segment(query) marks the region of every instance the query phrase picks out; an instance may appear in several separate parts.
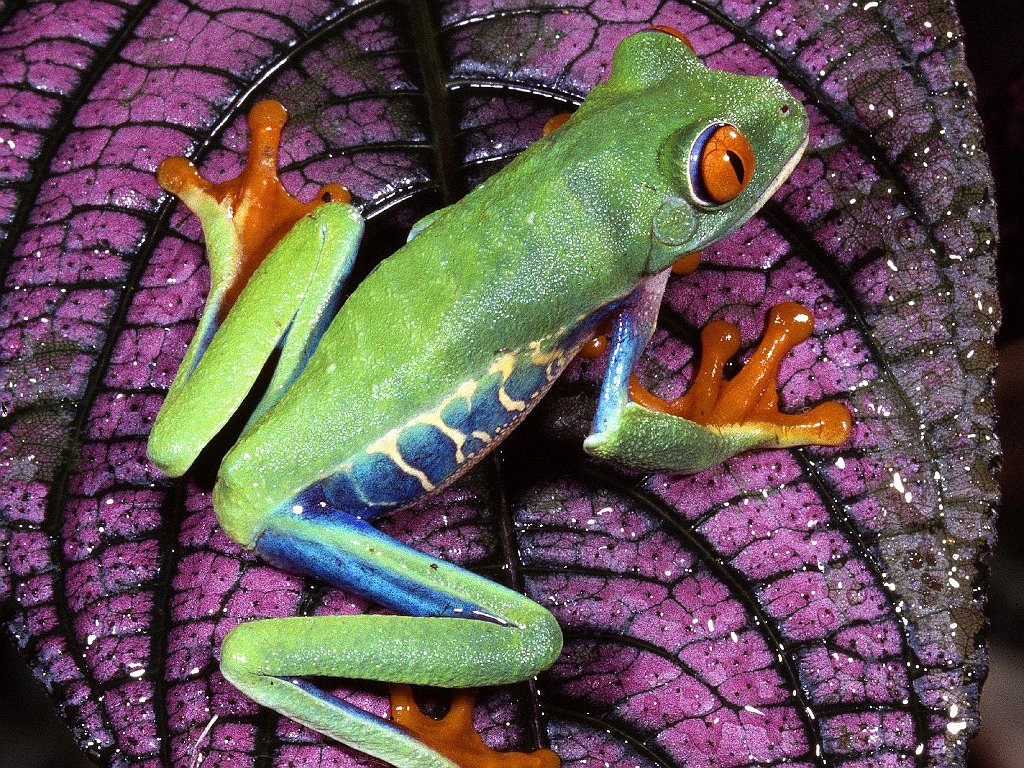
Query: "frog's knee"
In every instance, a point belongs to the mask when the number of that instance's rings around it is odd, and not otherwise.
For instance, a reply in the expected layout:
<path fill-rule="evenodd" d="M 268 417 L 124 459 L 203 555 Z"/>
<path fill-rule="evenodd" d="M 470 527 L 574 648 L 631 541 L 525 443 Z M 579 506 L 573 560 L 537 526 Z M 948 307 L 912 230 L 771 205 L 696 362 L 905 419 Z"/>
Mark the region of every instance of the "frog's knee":
<path fill-rule="evenodd" d="M 241 482 L 222 466 L 213 490 L 213 505 L 219 524 L 228 536 L 247 549 L 253 549 L 266 524 L 272 508 L 270 504 L 257 498 L 250 490 L 251 483 Z"/>
<path fill-rule="evenodd" d="M 522 625 L 524 640 L 528 648 L 527 657 L 530 661 L 531 668 L 528 672 L 528 676 L 533 676 L 549 668 L 558 658 L 561 652 L 563 644 L 562 631 L 554 615 L 541 605 L 534 603 L 531 611 Z"/>
<path fill-rule="evenodd" d="M 245 690 L 247 681 L 251 681 L 257 674 L 257 667 L 249 624 L 243 624 L 234 628 L 227 634 L 222 642 L 220 663 L 221 671 L 225 678 L 237 687 Z"/>

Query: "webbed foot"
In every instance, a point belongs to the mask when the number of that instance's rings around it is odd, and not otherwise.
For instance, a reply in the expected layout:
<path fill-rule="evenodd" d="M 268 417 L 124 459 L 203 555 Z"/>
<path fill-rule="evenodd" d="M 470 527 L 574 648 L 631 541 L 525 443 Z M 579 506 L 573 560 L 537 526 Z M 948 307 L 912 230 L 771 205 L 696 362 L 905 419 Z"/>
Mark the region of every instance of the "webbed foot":
<path fill-rule="evenodd" d="M 202 177 L 194 165 L 186 157 L 173 157 L 162 161 L 157 172 L 158 183 L 185 203 L 200 219 L 204 230 L 211 267 L 211 291 L 222 315 L 226 313 L 264 258 L 300 219 L 327 202 L 349 203 L 351 196 L 347 189 L 337 184 L 324 184 L 311 202 L 302 203 L 287 192 L 278 177 L 278 156 L 282 130 L 287 120 L 287 111 L 278 101 L 264 100 L 253 106 L 247 117 L 251 139 L 246 167 L 234 178 L 216 184 Z"/>
<path fill-rule="evenodd" d="M 710 323 L 703 331 L 701 364 L 688 393 L 670 402 L 651 394 L 632 376 L 629 385 L 629 400 L 608 429 L 588 436 L 585 447 L 590 453 L 643 471 L 698 472 L 745 450 L 758 447 L 793 447 L 807 445 L 840 445 L 848 439 L 853 418 L 846 406 L 834 401 L 826 402 L 799 414 L 780 413 L 776 378 L 783 358 L 797 344 L 807 339 L 813 330 L 813 319 L 807 309 L 791 301 L 772 308 L 764 337 L 739 374 L 727 381 L 723 378 L 725 365 L 741 346 L 737 327 L 722 321 Z"/>
<path fill-rule="evenodd" d="M 540 749 L 531 753 L 515 752 L 498 752 L 488 747 L 474 728 L 472 721 L 475 692 L 470 689 L 453 689 L 449 712 L 440 719 L 435 719 L 422 713 L 414 699 L 410 685 L 391 685 L 391 715 L 394 722 L 439 753 L 463 768 L 559 768 L 560 760 L 556 753 L 548 749 Z"/>

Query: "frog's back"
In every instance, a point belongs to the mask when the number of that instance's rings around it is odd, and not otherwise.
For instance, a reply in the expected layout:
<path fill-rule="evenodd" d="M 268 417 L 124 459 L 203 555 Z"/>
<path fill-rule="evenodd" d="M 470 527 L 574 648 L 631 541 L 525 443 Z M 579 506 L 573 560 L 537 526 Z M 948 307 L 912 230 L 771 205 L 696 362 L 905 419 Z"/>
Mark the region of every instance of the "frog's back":
<path fill-rule="evenodd" d="M 585 335 L 594 308 L 631 287 L 612 284 L 581 261 L 578 270 L 565 257 L 610 248 L 610 237 L 595 227 L 578 227 L 580 212 L 557 178 L 530 196 L 518 195 L 497 177 L 491 185 L 478 188 L 371 273 L 345 303 L 301 375 L 278 404 L 238 444 L 225 459 L 221 477 L 233 478 L 259 496 L 260 505 L 279 505 L 321 480 L 333 506 L 365 515 L 407 502 L 450 481 L 486 453 L 535 403 L 562 370 Z M 323 446 L 315 462 L 291 449 L 296 444 Z M 502 209 L 502 201 L 534 199 L 533 209 Z M 267 478 L 287 478 L 287 487 L 269 487 Z"/>

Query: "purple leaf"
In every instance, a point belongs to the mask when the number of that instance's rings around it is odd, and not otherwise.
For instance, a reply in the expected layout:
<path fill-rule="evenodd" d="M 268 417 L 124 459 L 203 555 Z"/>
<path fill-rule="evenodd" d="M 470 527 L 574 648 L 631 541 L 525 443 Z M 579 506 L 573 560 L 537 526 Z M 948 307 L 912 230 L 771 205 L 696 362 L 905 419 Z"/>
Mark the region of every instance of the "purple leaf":
<path fill-rule="evenodd" d="M 222 679 L 215 660 L 227 630 L 250 617 L 376 610 L 358 599 L 282 573 L 242 553 L 217 527 L 208 499 L 219 451 L 211 450 L 185 482 L 169 483 L 145 459 L 146 434 L 196 322 L 209 279 L 195 221 L 156 187 L 153 171 L 161 158 L 186 152 L 215 180 L 236 172 L 246 143 L 243 113 L 258 97 L 276 96 L 292 111 L 283 154 L 285 184 L 303 200 L 328 181 L 349 185 L 371 221 L 359 268 L 363 273 L 398 244 L 414 218 L 460 196 L 537 137 L 548 117 L 571 108 L 606 73 L 611 51 L 622 36 L 655 22 L 680 28 L 713 67 L 778 77 L 808 105 L 812 119 L 810 150 L 794 175 L 757 219 L 709 253 L 700 272 L 671 284 L 643 375 L 659 396 L 678 395 L 691 374 L 697 330 L 712 318 L 737 322 L 749 351 L 771 305 L 790 298 L 813 308 L 818 328 L 784 363 L 780 391 L 787 410 L 839 398 L 856 413 L 854 436 L 843 448 L 754 453 L 693 477 L 634 477 L 584 459 L 579 446 L 594 404 L 602 360 L 577 363 L 495 460 L 441 498 L 384 521 L 387 532 L 525 590 L 557 613 L 568 641 L 562 659 L 535 684 L 485 692 L 476 719 L 489 744 L 524 749 L 550 740 L 568 766 L 959 766 L 977 722 L 978 688 L 984 675 L 982 559 L 990 548 L 996 447 L 992 432 L 993 204 L 954 13 L 945 2 L 822 3 L 818 0 L 657 4 L 645 0 L 567 4 L 480 0 L 433 5 L 411 0 L 340 7 L 312 0 L 199 6 L 166 0 L 137 4 L 66 0 L 0 9 L 0 212 L 5 289 L 0 306 L 0 353 L 9 385 L 0 393 L 0 613 L 89 755 L 109 766 L 268 765 L 378 765 L 252 704 Z M 337 687 L 366 709 L 384 712 L 382 688 Z"/>

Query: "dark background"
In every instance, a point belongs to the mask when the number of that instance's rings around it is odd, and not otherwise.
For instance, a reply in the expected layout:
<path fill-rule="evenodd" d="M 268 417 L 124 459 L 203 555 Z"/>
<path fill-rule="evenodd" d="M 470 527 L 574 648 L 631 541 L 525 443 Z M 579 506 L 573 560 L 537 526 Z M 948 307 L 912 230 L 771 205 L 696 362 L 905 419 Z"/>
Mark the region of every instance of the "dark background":
<path fill-rule="evenodd" d="M 958 5 L 965 31 L 968 61 L 977 79 L 977 94 L 996 180 L 1001 240 L 999 259 L 1000 296 L 1003 308 L 1003 326 L 999 336 L 1000 366 L 997 383 L 997 400 L 1004 451 L 1003 500 L 999 522 L 999 547 L 992 562 L 990 600 L 990 674 L 982 697 L 982 730 L 970 748 L 970 768 L 1016 768 L 1024 764 L 1024 725 L 1021 715 L 1024 682 L 1024 529 L 1020 509 L 1024 495 L 1024 408 L 1014 406 L 1024 398 L 1024 2 L 1020 0 L 958 0 Z M 0 631 L 0 768 L 84 768 L 91 765 L 82 758 L 69 731 L 59 722 L 51 704 L 16 653 L 10 639 Z"/>
<path fill-rule="evenodd" d="M 958 4 L 965 30 L 968 62 L 976 77 L 979 108 L 985 125 L 987 147 L 991 158 L 999 208 L 1000 246 L 998 264 L 1003 321 L 998 339 L 999 357 L 996 399 L 1004 457 L 1001 483 L 1003 496 L 998 524 L 999 543 L 992 563 L 988 613 L 991 624 L 989 639 L 990 671 L 982 696 L 982 727 L 970 750 L 969 768 L 1019 768 L 1024 765 L 1024 722 L 1020 716 L 1024 680 L 1024 527 L 1021 509 L 1024 499 L 1024 392 L 1024 211 L 1024 4 L 1018 0 L 959 0 Z"/>

